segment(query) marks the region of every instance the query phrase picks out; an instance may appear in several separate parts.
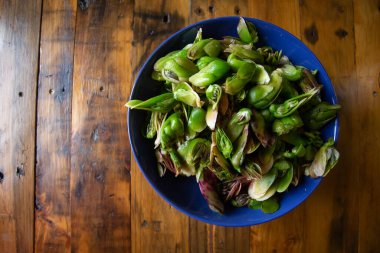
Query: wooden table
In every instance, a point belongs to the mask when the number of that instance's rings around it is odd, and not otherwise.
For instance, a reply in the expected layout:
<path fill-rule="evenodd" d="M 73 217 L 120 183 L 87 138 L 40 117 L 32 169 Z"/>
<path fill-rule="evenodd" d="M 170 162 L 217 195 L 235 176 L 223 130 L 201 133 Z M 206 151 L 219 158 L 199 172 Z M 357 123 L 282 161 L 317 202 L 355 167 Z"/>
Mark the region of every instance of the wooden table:
<path fill-rule="evenodd" d="M 262 1 L 238 0 L 212 1 L 190 0 L 135 0 L 96 0 L 86 1 L 64 0 L 0 0 L 0 252 L 8 253 L 51 252 L 166 252 L 280 252 L 379 252 L 380 247 L 380 98 L 380 1 L 306 0 Z M 338 146 L 342 156 L 339 164 L 308 200 L 292 212 L 277 220 L 262 225 L 242 228 L 227 228 L 208 225 L 189 218 L 171 207 L 154 192 L 140 172 L 131 154 L 126 127 L 126 110 L 123 106 L 129 96 L 134 77 L 142 64 L 155 47 L 174 31 L 200 20 L 224 15 L 242 15 L 266 20 L 285 28 L 306 43 L 319 58 L 332 78 L 339 100 L 343 107 L 340 114 L 341 128 Z"/>

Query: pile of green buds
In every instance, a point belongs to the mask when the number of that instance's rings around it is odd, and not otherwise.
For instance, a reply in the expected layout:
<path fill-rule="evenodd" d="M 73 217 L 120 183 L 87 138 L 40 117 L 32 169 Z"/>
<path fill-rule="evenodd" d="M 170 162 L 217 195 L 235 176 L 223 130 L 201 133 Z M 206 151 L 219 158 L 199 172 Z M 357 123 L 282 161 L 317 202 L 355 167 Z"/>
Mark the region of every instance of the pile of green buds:
<path fill-rule="evenodd" d="M 312 71 L 302 66 L 296 66 L 291 63 L 288 57 L 270 47 L 254 47 L 259 38 L 255 26 L 241 18 L 237 27 L 239 38 L 225 37 L 221 40 L 210 38 L 202 38 L 202 29 L 199 30 L 193 43 L 180 50 L 172 52 L 156 61 L 152 74 L 152 79 L 162 82 L 162 93 L 147 100 L 131 100 L 125 105 L 132 109 L 139 109 L 148 111 L 147 125 L 145 134 L 146 138 L 154 139 L 154 145 L 158 166 L 158 172 L 162 177 L 168 170 L 176 175 L 195 176 L 201 191 L 212 210 L 223 213 L 225 204 L 230 204 L 236 207 L 247 206 L 254 209 L 260 209 L 266 213 L 273 213 L 279 209 L 279 197 L 291 186 L 296 188 L 303 175 L 315 178 L 324 176 L 332 169 L 339 159 L 339 153 L 334 147 L 333 138 L 324 142 L 319 132 L 324 125 L 335 118 L 340 106 L 330 104 L 321 100 L 320 92 L 323 86 L 316 81 L 317 71 Z"/>

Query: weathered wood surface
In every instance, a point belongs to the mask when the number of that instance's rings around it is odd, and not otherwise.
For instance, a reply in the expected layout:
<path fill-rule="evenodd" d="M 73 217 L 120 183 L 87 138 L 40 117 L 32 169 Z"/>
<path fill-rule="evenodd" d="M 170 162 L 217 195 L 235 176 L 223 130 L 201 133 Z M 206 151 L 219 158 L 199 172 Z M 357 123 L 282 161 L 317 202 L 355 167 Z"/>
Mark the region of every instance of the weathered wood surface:
<path fill-rule="evenodd" d="M 189 252 L 189 218 L 173 208 L 155 193 L 138 168 L 137 164 L 132 159 L 132 179 L 131 192 L 132 196 L 131 203 L 132 203 L 131 212 L 132 252 L 154 252 L 159 249 L 163 252 Z M 154 49 L 167 37 L 182 27 L 187 25 L 189 12 L 188 12 L 189 2 L 184 0 L 170 1 L 159 0 L 150 2 L 136 1 L 133 10 L 133 40 L 132 55 L 133 77 L 135 77 L 139 69 L 145 60 Z"/>
<path fill-rule="evenodd" d="M 380 175 L 378 168 L 380 144 L 380 36 L 378 30 L 380 23 L 380 3 L 375 0 L 362 1 L 335 0 L 237 1 L 163 0 L 155 1 L 109 0 L 38 0 L 32 1 L 0 0 L 0 252 L 196 252 L 378 252 L 380 245 L 377 236 L 380 232 L 380 187 L 377 182 Z M 189 24 L 208 18 L 228 15 L 242 15 L 266 20 L 287 29 L 307 44 L 319 58 L 331 77 L 343 108 L 340 114 L 341 126 L 338 147 L 341 153 L 340 163 L 307 201 L 290 213 L 274 221 L 257 226 L 242 228 L 226 228 L 210 225 L 191 219 L 174 209 L 157 195 L 145 180 L 131 155 L 126 128 L 126 111 L 123 105 L 129 95 L 133 81 L 140 67 L 156 46 L 172 33 Z"/>
<path fill-rule="evenodd" d="M 39 38 L 41 11 L 41 1 L 10 0 L 12 1 L 0 1 L 0 252 L 6 252 L 29 253 L 33 252 L 34 232 L 34 190 L 35 166 L 36 100 L 39 48 Z"/>
<path fill-rule="evenodd" d="M 128 252 L 131 247 L 130 194 L 130 150 L 126 128 L 126 115 L 123 106 L 129 95 L 129 87 L 131 72 L 130 60 L 129 56 L 132 32 L 130 26 L 132 19 L 132 1 L 104 1 L 92 2 L 85 11 L 77 11 L 76 27 L 75 32 L 72 98 L 71 149 L 71 178 L 70 182 L 71 216 L 71 252 Z"/>
<path fill-rule="evenodd" d="M 35 248 L 35 252 L 71 253 L 71 217 L 70 194 L 70 183 L 71 163 L 70 158 L 71 128 L 73 64 L 74 42 L 77 6 L 76 1 L 58 1 L 51 0 L 43 2 L 40 47 L 40 54 L 37 117 L 37 130 L 36 173 Z"/>

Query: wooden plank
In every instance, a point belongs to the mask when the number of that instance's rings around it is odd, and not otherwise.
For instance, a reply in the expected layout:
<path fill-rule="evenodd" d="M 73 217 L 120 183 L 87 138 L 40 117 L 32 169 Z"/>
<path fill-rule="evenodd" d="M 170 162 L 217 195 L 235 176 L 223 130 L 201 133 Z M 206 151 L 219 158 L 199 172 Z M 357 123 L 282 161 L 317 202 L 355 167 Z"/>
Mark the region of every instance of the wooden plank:
<path fill-rule="evenodd" d="M 359 102 L 357 111 L 360 115 L 360 119 L 353 130 L 358 133 L 360 142 L 358 152 L 359 156 L 356 168 L 360 168 L 359 181 L 359 201 L 358 205 L 360 209 L 359 218 L 359 227 L 358 246 L 359 252 L 376 252 L 380 247 L 380 243 L 376 235 L 380 233 L 379 225 L 380 221 L 378 214 L 380 210 L 380 186 L 377 181 L 380 176 L 378 166 L 380 159 L 378 152 L 380 148 L 380 137 L 378 129 L 380 128 L 380 120 L 378 116 L 380 113 L 380 101 L 379 97 L 380 89 L 380 36 L 378 30 L 378 24 L 380 24 L 380 2 L 371 0 L 373 1 L 354 1 L 354 6 L 356 54 L 356 68 L 358 79 L 358 91 Z"/>
<path fill-rule="evenodd" d="M 207 225 L 201 222 L 195 221 L 190 222 L 190 232 L 191 252 L 249 252 L 249 246 L 250 231 L 249 227 L 243 228 L 229 228 L 217 226 Z M 204 19 L 222 16 L 230 16 L 237 15 L 248 16 L 249 13 L 247 7 L 249 1 L 244 0 L 234 1 L 230 0 L 226 1 L 211 1 L 192 0 L 191 3 L 192 8 L 191 9 L 190 24 Z M 206 232 L 209 236 L 198 236 L 198 230 L 202 235 Z M 194 229 L 197 232 L 193 232 Z"/>
<path fill-rule="evenodd" d="M 354 20 L 356 52 L 356 64 L 357 76 L 360 78 L 375 78 L 373 84 L 379 84 L 380 60 L 380 35 L 378 31 L 380 20 L 380 3 L 374 0 L 362 1 L 354 0 Z M 374 86 L 375 89 L 379 90 L 379 87 Z"/>
<path fill-rule="evenodd" d="M 38 50 L 41 10 L 41 1 L 0 1 L 0 106 L 0 232 L 0 252 L 10 252 L 28 253 L 33 252 L 34 196 L 35 137 L 36 96 L 38 65 Z"/>
<path fill-rule="evenodd" d="M 238 15 L 245 16 L 249 15 L 247 7 L 249 1 L 245 0 L 221 0 L 217 1 L 213 0 L 204 1 L 200 0 L 192 0 L 191 3 L 191 20 L 190 18 L 191 23 L 200 21 L 204 19 L 223 16 L 229 16 Z"/>
<path fill-rule="evenodd" d="M 374 95 L 380 92 L 378 80 L 372 76 L 367 78 L 359 78 L 357 83 L 360 87 L 358 108 L 359 106 L 360 120 L 356 125 L 355 131 L 358 131 L 358 137 L 360 142 L 357 154 L 363 154 L 363 156 L 359 156 L 355 167 L 361 170 L 357 173 L 359 182 L 358 191 L 358 202 L 356 203 L 360 209 L 359 216 L 358 246 L 359 252 L 377 252 L 380 247 L 379 239 L 376 235 L 380 233 L 380 219 L 378 215 L 380 211 L 380 187 L 377 179 L 380 175 L 378 168 L 380 161 L 379 153 L 380 147 L 380 136 L 379 132 L 380 126 L 380 120 L 378 116 L 380 113 L 380 102 L 379 95 Z"/>
<path fill-rule="evenodd" d="M 132 222 L 132 252 L 189 252 L 189 218 L 173 208 L 156 194 L 143 176 L 134 159 L 132 159 L 132 183 L 131 187 L 132 197 L 132 208 L 131 212 Z M 164 40 L 172 33 L 187 25 L 189 10 L 189 1 L 185 0 L 169 1 L 161 0 L 159 1 L 136 1 L 134 6 L 133 35 L 132 65 L 134 70 L 133 74 L 136 75 L 141 66 L 152 51 Z"/>
<path fill-rule="evenodd" d="M 276 220 L 263 224 L 251 227 L 251 248 L 250 252 L 303 252 L 303 215 L 305 207 L 301 205 L 290 213 Z M 285 1 L 257 1 L 249 4 L 249 15 L 252 17 L 267 21 L 277 25 L 285 29 L 300 38 L 300 14 L 298 1 L 294 0 L 287 0 Z"/>
<path fill-rule="evenodd" d="M 129 95 L 130 74 L 132 70 L 130 64 L 131 29 L 133 1 L 104 1 L 89 1 L 89 8 L 77 12 L 75 37 L 72 110 L 71 167 L 71 219 L 72 227 L 71 252 L 130 252 L 131 244 L 130 219 L 130 150 L 126 128 L 126 111 L 123 106 Z M 83 0 L 81 7 L 86 7 Z"/>
<path fill-rule="evenodd" d="M 331 77 L 351 77 L 355 72 L 355 59 L 354 48 L 355 50 L 353 27 L 353 7 L 351 2 L 342 0 L 336 1 L 328 1 L 324 0 L 319 2 L 305 1 L 300 2 L 301 18 L 301 25 L 302 39 L 319 58 Z"/>
<path fill-rule="evenodd" d="M 267 1 L 249 1 L 248 8 L 248 15 L 253 18 L 256 18 L 270 22 L 285 29 L 294 35 L 300 38 L 300 18 L 299 1 L 295 0 L 275 1 L 277 0 L 269 0 Z"/>
<path fill-rule="evenodd" d="M 77 5 L 77 1 L 71 0 L 59 1 L 45 0 L 43 4 L 40 47 L 40 65 L 38 95 L 37 122 L 36 187 L 35 239 L 35 252 L 51 252 L 58 253 L 63 252 L 70 253 L 71 249 L 70 239 L 71 235 L 70 200 L 70 169 L 71 111 L 74 41 Z"/>
<path fill-rule="evenodd" d="M 199 253 L 212 252 L 212 245 L 208 243 L 208 237 L 212 238 L 212 226 L 194 219 L 189 218 L 189 223 L 189 252 L 194 253 Z"/>
<path fill-rule="evenodd" d="M 304 207 L 300 206 L 291 212 L 280 218 L 267 223 L 251 227 L 251 243 L 250 252 L 309 252 L 304 250 L 304 242 L 303 244 L 304 236 L 304 228 L 303 219 Z"/>
<path fill-rule="evenodd" d="M 314 252 L 356 252 L 358 247 L 358 187 L 359 173 L 357 165 L 353 160 L 359 153 L 359 135 L 352 133 L 357 133 L 360 111 L 353 101 L 357 101 L 358 89 L 356 84 L 355 61 L 355 49 L 353 27 L 353 7 L 351 2 L 345 1 L 319 1 L 318 3 L 310 1 L 303 1 L 300 6 L 301 10 L 301 22 L 302 40 L 315 52 L 330 75 L 337 93 L 339 101 L 343 108 L 340 113 L 341 126 L 338 147 L 341 154 L 341 158 L 337 166 L 322 183 L 316 191 L 305 203 L 305 215 L 304 219 L 305 229 L 304 248 Z"/>

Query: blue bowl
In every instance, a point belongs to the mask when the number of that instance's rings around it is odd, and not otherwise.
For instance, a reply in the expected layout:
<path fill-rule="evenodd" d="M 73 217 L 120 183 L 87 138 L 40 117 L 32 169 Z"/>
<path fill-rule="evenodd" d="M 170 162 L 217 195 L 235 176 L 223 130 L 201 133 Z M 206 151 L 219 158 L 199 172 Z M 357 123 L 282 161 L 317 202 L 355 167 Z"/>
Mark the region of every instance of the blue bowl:
<path fill-rule="evenodd" d="M 163 178 L 159 177 L 153 147 L 153 142 L 143 137 L 142 132 L 147 115 L 144 111 L 134 110 L 128 110 L 128 128 L 132 150 L 139 166 L 145 177 L 158 194 L 170 204 L 180 211 L 191 217 L 207 223 L 224 226 L 248 226 L 263 223 L 277 218 L 289 212 L 303 202 L 316 188 L 320 183 L 322 179 L 312 179 L 308 177 L 303 177 L 299 185 L 291 188 L 281 197 L 279 210 L 272 214 L 265 214 L 258 210 L 252 210 L 246 207 L 240 208 L 226 208 L 225 214 L 221 215 L 210 210 L 199 189 L 194 177 L 175 177 L 170 173 L 166 173 Z M 202 21 L 191 25 L 178 31 L 167 39 L 151 54 L 142 67 L 135 81 L 130 98 L 144 100 L 159 94 L 161 84 L 151 79 L 151 73 L 156 60 L 174 50 L 180 49 L 193 41 L 199 28 L 203 29 L 204 38 L 211 38 L 220 39 L 224 36 L 237 36 L 236 27 L 240 17 L 222 17 Z M 296 37 L 283 29 L 267 22 L 251 18 L 244 18 L 256 25 L 261 43 L 270 46 L 277 50 L 281 50 L 295 64 L 318 70 L 318 81 L 323 84 L 322 99 L 336 105 L 337 99 L 331 81 L 322 65 L 314 54 Z M 337 118 L 325 126 L 322 132 L 323 138 L 333 137 L 336 142 L 339 129 L 339 122 Z"/>

